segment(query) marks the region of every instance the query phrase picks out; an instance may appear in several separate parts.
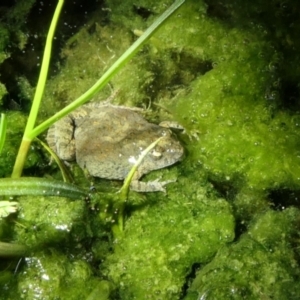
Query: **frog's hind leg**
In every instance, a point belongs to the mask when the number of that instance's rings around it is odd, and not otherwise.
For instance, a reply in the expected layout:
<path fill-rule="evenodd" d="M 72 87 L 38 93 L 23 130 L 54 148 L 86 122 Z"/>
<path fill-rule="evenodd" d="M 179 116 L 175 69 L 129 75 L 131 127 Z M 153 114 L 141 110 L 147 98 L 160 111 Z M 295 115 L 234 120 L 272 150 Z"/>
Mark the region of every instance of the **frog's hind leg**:
<path fill-rule="evenodd" d="M 71 161 L 75 160 L 75 148 L 74 131 L 74 127 L 73 120 L 68 117 L 62 119 L 55 123 L 55 125 L 49 128 L 48 133 L 46 139 L 49 146 L 58 156 L 61 159 L 65 161 Z"/>

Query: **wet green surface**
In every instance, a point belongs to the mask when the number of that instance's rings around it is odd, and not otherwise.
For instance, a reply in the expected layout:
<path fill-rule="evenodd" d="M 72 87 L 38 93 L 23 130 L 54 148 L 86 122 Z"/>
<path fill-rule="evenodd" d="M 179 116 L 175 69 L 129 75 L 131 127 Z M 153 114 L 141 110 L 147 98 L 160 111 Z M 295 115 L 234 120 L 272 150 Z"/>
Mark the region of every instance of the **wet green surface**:
<path fill-rule="evenodd" d="M 165 179 L 177 178 L 177 182 L 169 185 L 167 194 L 159 193 L 144 195 L 131 193 L 126 211 L 125 230 L 121 234 L 114 226 L 113 198 L 110 193 L 96 195 L 89 203 L 59 199 L 20 199 L 21 210 L 15 221 L 11 218 L 2 221 L 0 234 L 1 240 L 13 240 L 33 248 L 33 254 L 22 263 L 15 277 L 12 276 L 16 262 L 9 266 L 3 265 L 0 278 L 3 288 L 3 299 L 15 299 L 22 295 L 23 299 L 98 299 L 96 295 L 103 295 L 102 299 L 198 299 L 255 299 L 259 298 L 296 299 L 299 294 L 299 212 L 298 207 L 300 171 L 299 164 L 300 119 L 299 114 L 299 47 L 298 36 L 300 23 L 296 17 L 300 9 L 296 1 L 253 2 L 249 4 L 236 0 L 226 4 L 215 1 L 188 1 L 151 40 L 147 46 L 111 81 L 111 87 L 121 90 L 114 103 L 131 106 L 151 107 L 145 116 L 152 121 L 175 120 L 185 128 L 185 132 L 178 134 L 187 151 L 185 160 L 176 166 L 148 175 L 146 180 L 161 176 Z M 56 73 L 48 81 L 40 119 L 44 119 L 76 98 L 93 84 L 105 70 L 135 39 L 134 30 L 145 30 L 166 7 L 154 1 L 106 1 L 105 10 L 100 7 L 90 10 L 82 28 L 66 44 L 61 53 L 63 59 L 56 66 Z M 8 113 L 9 127 L 7 142 L 0 158 L 1 176 L 10 175 L 26 114 L 14 111 Z M 42 151 L 35 147 L 28 160 L 27 171 L 39 170 L 48 163 Z M 97 191 L 118 191 L 119 183 L 95 180 Z M 29 80 L 23 79 L 20 83 L 23 102 L 31 91 Z M 76 167 L 74 171 L 76 183 L 86 188 L 90 184 Z M 3 48 L 7 49 L 7 27 L 1 34 Z M 104 99 L 112 93 L 108 86 L 97 98 Z M 48 174 L 60 178 L 54 167 L 45 169 Z M 20 43 L 25 30 L 18 26 Z"/>

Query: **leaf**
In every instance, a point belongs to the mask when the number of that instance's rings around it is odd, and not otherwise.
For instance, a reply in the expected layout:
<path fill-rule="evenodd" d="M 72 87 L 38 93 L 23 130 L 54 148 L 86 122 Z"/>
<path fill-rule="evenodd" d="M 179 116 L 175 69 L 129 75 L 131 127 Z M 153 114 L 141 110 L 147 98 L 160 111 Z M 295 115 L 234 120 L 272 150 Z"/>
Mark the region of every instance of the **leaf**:
<path fill-rule="evenodd" d="M 0 195 L 7 196 L 34 195 L 32 196 L 52 196 L 65 197 L 73 199 L 81 199 L 87 197 L 87 193 L 81 189 L 74 185 L 55 180 L 51 180 L 44 178 L 23 177 L 14 179 L 10 178 L 4 178 L 0 179 Z"/>

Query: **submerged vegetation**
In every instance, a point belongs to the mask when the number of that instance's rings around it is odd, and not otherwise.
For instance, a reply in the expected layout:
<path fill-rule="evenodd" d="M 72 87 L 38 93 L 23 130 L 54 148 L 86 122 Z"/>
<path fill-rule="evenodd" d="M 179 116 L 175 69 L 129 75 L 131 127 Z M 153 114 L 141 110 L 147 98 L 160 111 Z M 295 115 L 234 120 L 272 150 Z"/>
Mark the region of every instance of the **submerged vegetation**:
<path fill-rule="evenodd" d="M 168 185 L 167 194 L 157 193 L 142 195 L 130 192 L 130 202 L 125 206 L 126 218 L 123 233 L 115 226 L 117 219 L 114 213 L 116 196 L 113 192 L 121 188 L 118 183 L 95 179 L 92 186 L 96 191 L 88 202 L 46 197 L 18 197 L 20 212 L 1 220 L 0 241 L 13 241 L 32 249 L 33 255 L 27 257 L 15 271 L 18 262 L 10 261 L 8 265 L 3 264 L 0 274 L 2 299 L 22 297 L 26 299 L 80 299 L 127 299 L 159 299 L 180 299 L 253 298 L 296 299 L 299 294 L 299 205 L 300 169 L 299 164 L 300 124 L 299 103 L 300 51 L 297 37 L 300 25 L 297 15 L 300 7 L 296 1 L 276 1 L 266 4 L 256 1 L 246 5 L 243 1 L 233 0 L 226 4 L 215 1 L 188 1 L 159 30 L 131 62 L 116 75 L 94 100 L 104 99 L 111 94 L 111 89 L 120 89 L 116 103 L 129 106 L 148 107 L 147 118 L 153 121 L 172 120 L 179 122 L 186 131 L 178 134 L 187 150 L 187 157 L 181 164 L 148 175 L 146 180 L 160 176 L 168 179 L 176 177 L 178 182 Z M 116 60 L 171 2 L 112 0 L 86 8 L 87 15 L 77 24 L 67 13 L 73 9 L 69 3 L 63 10 L 56 37 L 60 42 L 60 56 L 55 57 L 38 118 L 40 122 L 51 116 L 88 90 Z M 1 111 L 7 114 L 7 136 L 0 158 L 0 177 L 10 176 L 21 135 L 36 82 L 24 72 L 16 74 L 0 84 Z M 11 27 L 0 24 L 0 60 L 3 74 L 8 68 L 9 58 L 12 62 L 17 48 L 28 52 L 31 38 L 36 32 L 22 24 L 31 11 L 40 9 L 42 14 L 47 9 L 32 1 L 18 1 L 15 6 L 6 8 L 7 22 Z M 34 144 L 27 159 L 24 171 L 26 175 L 61 177 L 56 167 L 47 165 L 48 159 L 40 146 Z M 78 186 L 86 188 L 91 184 L 74 163 L 72 172 Z M 48 29 L 46 25 L 40 29 L 44 36 Z M 12 110 L 13 104 L 25 110 Z M 65 32 L 64 26 L 71 28 L 72 33 Z"/>

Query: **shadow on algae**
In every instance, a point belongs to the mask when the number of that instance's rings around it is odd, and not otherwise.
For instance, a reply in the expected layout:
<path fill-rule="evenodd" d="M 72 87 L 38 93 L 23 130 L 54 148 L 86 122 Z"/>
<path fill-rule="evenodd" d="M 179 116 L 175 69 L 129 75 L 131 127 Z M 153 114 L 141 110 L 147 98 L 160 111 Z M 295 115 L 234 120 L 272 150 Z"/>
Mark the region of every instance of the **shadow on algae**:
<path fill-rule="evenodd" d="M 110 83 L 97 98 L 104 99 L 112 93 L 110 87 L 121 89 L 115 103 L 129 106 L 150 107 L 146 112 L 148 119 L 155 122 L 163 120 L 178 121 L 186 130 L 178 134 L 188 153 L 181 164 L 148 175 L 146 181 L 161 176 L 165 179 L 177 178 L 176 182 L 168 185 L 167 194 L 155 193 L 144 195 L 130 193 L 124 232 L 112 235 L 111 230 L 115 215 L 110 211 L 113 191 L 120 187 L 119 183 L 100 180 L 93 181 L 97 191 L 89 203 L 64 199 L 23 197 L 19 199 L 21 209 L 15 219 L 10 218 L 1 220 L 1 240 L 12 239 L 35 249 L 34 256 L 2 262 L 1 276 L 1 299 L 224 299 L 298 299 L 300 294 L 299 273 L 299 210 L 295 202 L 287 207 L 284 199 L 280 199 L 282 206 L 277 210 L 271 196 L 282 189 L 288 197 L 299 197 L 300 176 L 299 159 L 300 124 L 299 107 L 285 99 L 285 88 L 299 81 L 299 43 L 295 40 L 299 30 L 299 21 L 295 19 L 292 26 L 286 27 L 288 16 L 292 21 L 300 7 L 295 1 L 285 1 L 285 5 L 275 1 L 267 5 L 257 1 L 246 4 L 237 0 L 223 4 L 217 1 L 187 1 L 180 9 L 155 35 L 144 49 Z M 83 24 L 77 24 L 73 34 L 63 47 L 56 66 L 57 72 L 48 80 L 40 117 L 44 119 L 74 99 L 93 84 L 105 70 L 160 13 L 173 1 L 112 1 L 93 5 Z M 10 173 L 16 152 L 16 138 L 21 132 L 26 121 L 25 112 L 8 110 L 8 141 L 0 160 L 2 178 Z M 61 178 L 55 166 L 45 167 L 48 159 L 38 145 L 30 153 L 26 167 L 28 171 L 44 169 L 48 176 Z M 7 9 L 7 13 L 20 9 L 25 15 L 16 19 L 14 41 L 26 43 L 26 28 L 21 24 L 34 1 L 28 1 L 28 11 L 19 2 Z M 0 61 L 5 61 L 13 29 L 1 22 Z M 25 74 L 16 76 L 22 101 L 28 101 L 33 89 Z M 76 182 L 83 187 L 90 184 L 75 165 L 73 171 Z M 0 91 L 3 99 L 7 99 L 9 93 L 1 82 Z"/>

